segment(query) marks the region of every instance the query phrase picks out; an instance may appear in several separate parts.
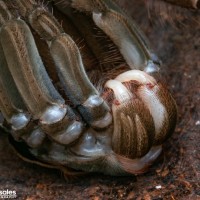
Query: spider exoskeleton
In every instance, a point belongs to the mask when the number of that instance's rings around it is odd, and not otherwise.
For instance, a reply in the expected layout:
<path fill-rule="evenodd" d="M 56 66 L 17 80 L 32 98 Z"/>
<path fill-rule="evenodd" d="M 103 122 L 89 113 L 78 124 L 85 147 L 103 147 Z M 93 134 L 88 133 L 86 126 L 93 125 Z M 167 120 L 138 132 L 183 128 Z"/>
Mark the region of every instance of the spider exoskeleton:
<path fill-rule="evenodd" d="M 27 0 L 0 1 L 0 109 L 4 119 L 2 123 L 10 132 L 10 142 L 21 155 L 27 160 L 47 166 L 61 169 L 68 175 L 70 169 L 92 172 L 99 172 L 112 175 L 122 175 L 142 173 L 160 154 L 163 142 L 169 137 L 175 128 L 176 120 L 176 104 L 166 88 L 155 78 L 159 68 L 159 60 L 151 51 L 143 36 L 131 19 L 111 0 L 75 0 L 69 1 L 65 0 L 51 1 L 44 5 L 43 1 Z"/>

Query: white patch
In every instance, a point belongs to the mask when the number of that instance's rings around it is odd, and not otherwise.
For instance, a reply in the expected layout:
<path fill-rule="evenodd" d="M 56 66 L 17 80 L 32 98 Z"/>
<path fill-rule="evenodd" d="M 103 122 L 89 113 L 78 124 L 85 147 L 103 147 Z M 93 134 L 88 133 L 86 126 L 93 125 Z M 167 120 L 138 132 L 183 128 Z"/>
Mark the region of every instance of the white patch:
<path fill-rule="evenodd" d="M 198 126 L 200 125 L 200 120 L 196 121 L 195 125 Z"/>
<path fill-rule="evenodd" d="M 155 186 L 156 189 L 162 189 L 162 186 L 160 185 Z"/>
<path fill-rule="evenodd" d="M 121 82 L 126 82 L 134 80 L 140 82 L 138 83 L 145 84 L 150 83 L 154 85 L 157 83 L 155 79 L 151 76 L 144 72 L 140 70 L 130 70 L 128 71 L 123 73 L 119 75 L 114 79 L 117 80 Z"/>
<path fill-rule="evenodd" d="M 151 60 L 149 60 L 147 65 L 144 69 L 145 72 L 150 74 L 151 73 L 159 72 L 160 70 L 160 69 L 157 64 L 156 64 Z"/>
<path fill-rule="evenodd" d="M 11 120 L 10 118 L 10 122 L 12 125 L 12 129 L 17 130 L 19 130 L 25 127 L 29 122 L 31 117 L 30 116 L 25 114 L 26 113 L 19 113 L 17 114 L 12 116 Z"/>
<path fill-rule="evenodd" d="M 93 20 L 97 26 L 102 26 L 102 20 L 103 22 L 102 17 L 102 13 L 97 13 L 93 12 Z"/>
<path fill-rule="evenodd" d="M 127 38 L 122 37 L 121 45 L 120 50 L 120 51 L 122 54 L 127 63 L 130 67 L 132 69 L 136 69 L 134 68 L 138 69 L 142 66 L 144 65 L 144 60 L 142 56 L 141 55 L 141 50 L 140 52 L 135 44 L 132 44 L 132 41 L 125 39 Z"/>
<path fill-rule="evenodd" d="M 116 77 L 116 80 L 122 82 L 127 82 L 133 80 L 137 81 L 145 86 L 140 87 L 138 90 L 138 95 L 145 104 L 149 110 L 153 118 L 155 126 L 156 133 L 159 134 L 161 130 L 164 123 L 165 119 L 167 113 L 165 108 L 158 98 L 156 94 L 156 93 L 159 89 L 157 85 L 156 87 L 157 82 L 156 81 L 153 77 L 142 71 L 138 70 L 131 70 L 124 73 L 123 73 Z M 150 84 L 154 85 L 153 89 L 148 89 L 145 85 L 151 83 Z"/>
<path fill-rule="evenodd" d="M 150 90 L 144 87 L 139 89 L 138 92 L 139 97 L 140 97 L 145 104 L 149 110 L 153 118 L 155 126 L 155 130 L 157 134 L 160 133 L 161 130 L 164 123 L 165 119 L 167 113 L 165 108 L 156 95 L 156 94 L 155 90 L 159 88 L 156 86 L 152 89 L 154 90 Z"/>
<path fill-rule="evenodd" d="M 121 103 L 123 103 L 125 101 L 130 100 L 133 96 L 125 86 L 120 82 L 116 80 L 110 80 L 106 82 L 105 87 L 112 89 L 114 93 L 116 100 L 117 100 Z"/>
<path fill-rule="evenodd" d="M 30 135 L 27 139 L 25 139 L 27 143 L 30 147 L 35 148 L 41 145 L 42 145 L 43 142 L 46 136 L 45 133 L 43 133 L 41 129 L 37 128 L 39 129 L 35 129 Z"/>
<path fill-rule="evenodd" d="M 54 105 L 55 106 L 48 107 L 43 114 L 41 118 L 42 125 L 43 124 L 52 124 L 62 120 L 66 114 L 67 110 L 64 106 L 60 106 Z"/>
<path fill-rule="evenodd" d="M 89 97 L 83 104 L 83 106 L 89 107 L 92 108 L 99 106 L 104 102 L 102 98 L 101 98 L 97 95 L 93 95 Z"/>

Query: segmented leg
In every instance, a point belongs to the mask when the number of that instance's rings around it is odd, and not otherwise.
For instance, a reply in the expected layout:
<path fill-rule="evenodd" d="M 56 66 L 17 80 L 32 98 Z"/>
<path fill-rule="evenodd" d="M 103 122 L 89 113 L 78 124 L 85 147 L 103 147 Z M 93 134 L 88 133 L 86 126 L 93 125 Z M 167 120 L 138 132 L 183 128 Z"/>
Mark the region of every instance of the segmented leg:
<path fill-rule="evenodd" d="M 36 3 L 33 0 L 32 2 L 20 0 L 21 1 L 16 1 L 22 16 L 26 17 L 28 21 L 34 30 L 36 30 L 40 37 L 44 38 L 49 45 L 50 51 L 54 61 L 57 68 L 58 75 L 68 97 L 73 103 L 86 121 L 88 123 L 95 127 L 101 128 L 105 128 L 111 123 L 112 119 L 108 107 L 88 78 L 85 71 L 80 53 L 78 48 L 75 43 L 70 36 L 65 33 L 60 25 L 53 16 L 48 13 L 45 9 L 39 7 L 35 8 Z"/>
<path fill-rule="evenodd" d="M 137 28 L 130 23 L 129 18 L 125 18 L 126 15 L 116 7 L 113 1 L 102 1 L 72 0 L 72 7 L 79 10 L 91 13 L 94 23 L 109 36 L 114 43 L 119 49 L 128 66 L 133 70 L 120 75 L 113 80 L 109 80 L 105 85 L 112 90 L 111 92 L 115 99 L 112 104 L 112 109 L 114 121 L 114 129 L 112 139 L 112 147 L 114 152 L 127 158 L 138 158 L 140 157 L 149 151 L 148 155 L 142 159 L 131 161 L 137 163 L 135 168 L 127 159 L 117 156 L 118 161 L 121 162 L 125 170 L 130 171 L 129 167 L 128 165 L 132 166 L 132 172 L 135 171 L 135 173 L 146 166 L 159 155 L 160 149 L 159 145 L 170 136 L 176 122 L 176 107 L 172 98 L 160 83 L 146 73 L 135 70 L 139 69 L 149 73 L 157 72 L 159 63 L 158 59 L 151 53 L 148 46 L 138 30 Z M 140 104 L 135 100 L 135 96 L 146 105 Z M 68 11 L 64 10 L 63 7 L 58 5 L 61 10 L 68 15 Z M 153 143 L 154 147 L 150 151 L 148 150 Z M 145 106 L 149 110 L 145 111 Z M 144 120 L 146 116 L 148 120 Z M 131 87 L 135 89 L 130 90 Z M 141 114 L 143 112 L 145 116 Z"/>
<path fill-rule="evenodd" d="M 118 9 L 112 0 L 105 1 L 101 1 L 73 0 L 71 4 L 74 8 L 82 11 L 92 13 L 92 17 L 94 22 L 103 32 L 107 34 L 119 49 L 125 60 L 131 69 L 138 69 L 143 70 L 149 72 L 153 72 L 158 71 L 157 65 L 160 65 L 159 61 L 155 55 L 151 52 L 149 47 L 139 30 L 137 26 L 130 22 L 128 17 L 126 15 L 122 10 Z M 62 6 L 66 3 L 61 3 L 57 5 L 61 11 L 69 15 L 67 10 Z"/>
<path fill-rule="evenodd" d="M 0 35 L 1 47 L 2 45 L 1 57 L 3 60 L 1 69 L 8 73 L 7 80 L 4 78 L 1 79 L 3 83 L 7 84 L 11 83 L 12 90 L 8 92 L 6 86 L 2 85 L 1 107 L 6 117 L 14 129 L 20 129 L 19 131 L 24 133 L 25 132 L 31 131 L 31 132 L 30 137 L 26 138 L 28 144 L 31 140 L 31 138 L 38 138 L 38 140 L 43 140 L 44 136 L 43 131 L 48 134 L 59 143 L 64 144 L 69 144 L 78 138 L 82 132 L 83 128 L 82 122 L 76 120 L 76 117 L 71 108 L 65 104 L 64 100 L 54 87 L 47 73 L 37 50 L 31 31 L 24 21 L 18 19 L 14 19 L 3 1 L 0 2 L 1 8 L 5 14 L 1 23 L 5 23 L 1 28 Z M 22 98 L 24 103 L 23 107 L 26 107 L 29 115 L 25 115 L 23 111 L 20 111 L 20 107 L 13 101 L 20 101 L 20 95 Z M 39 126 L 35 125 L 35 120 L 39 120 Z M 29 128 L 34 128 L 33 131 Z M 14 94 L 17 96 L 13 98 Z M 39 141 L 40 144 L 43 141 Z"/>
<path fill-rule="evenodd" d="M 0 47 L 0 94 L 1 92 L 0 99 L 0 105 L 1 111 L 8 122 L 12 124 L 12 128 L 16 130 L 20 129 L 26 126 L 30 119 L 30 117 L 26 111 L 25 112 L 25 107 L 23 102 L 17 89 L 13 79 L 8 69 L 8 65 L 5 56 L 2 46 L 1 44 Z M 0 25 L 4 24 L 6 20 L 11 20 L 12 18 L 11 14 L 7 10 L 7 8 L 5 4 L 1 1 L 0 2 L 0 11 L 2 14 Z"/>
<path fill-rule="evenodd" d="M 165 88 L 150 75 L 159 71 L 159 61 L 149 48 L 140 32 L 123 11 L 119 9 L 112 0 L 89 0 L 55 1 L 55 6 L 65 14 L 70 22 L 70 24 L 63 23 L 63 28 L 56 19 L 42 6 L 33 0 L 16 0 L 12 2 L 0 1 L 3 25 L 0 31 L 0 41 L 2 48 L 2 62 L 5 66 L 1 70 L 6 72 L 14 92 L 6 91 L 7 81 L 1 77 L 1 94 L 0 109 L 9 123 L 14 127 L 12 120 L 15 116 L 20 116 L 18 122 L 22 123 L 18 131 L 12 132 L 16 139 L 23 139 L 28 146 L 28 151 L 38 159 L 56 166 L 67 166 L 75 169 L 87 171 L 95 171 L 117 175 L 129 173 L 141 173 L 160 155 L 162 143 L 172 134 L 176 121 L 176 106 L 171 96 Z M 86 48 L 99 64 L 101 95 L 91 82 L 86 73 L 85 68 L 89 70 L 88 74 L 93 71 L 94 63 L 86 66 L 79 49 L 72 38 L 79 34 L 74 30 L 72 36 L 65 33 L 71 32 L 71 26 L 86 38 Z M 55 65 L 58 76 L 58 81 L 51 81 L 46 71 L 48 67 L 43 64 L 40 54 L 44 57 L 44 52 L 47 52 Z M 101 63 L 103 52 L 110 52 L 102 44 L 99 39 L 94 37 L 95 33 L 94 27 L 99 31 L 110 45 L 111 52 L 117 55 L 108 57 Z M 40 45 L 36 37 L 42 38 L 45 42 L 47 51 L 42 52 L 35 47 Z M 14 12 L 10 13 L 6 5 L 14 5 L 23 20 L 17 19 Z M 73 13 L 76 9 L 87 14 Z M 19 105 L 16 99 L 21 96 L 22 100 Z M 83 20 L 83 25 L 79 25 L 79 21 Z M 31 26 L 33 33 L 27 25 Z M 70 101 L 70 106 L 65 103 Z M 60 82 L 63 86 L 57 86 Z M 64 88 L 64 94 L 60 94 Z M 110 69 L 112 73 L 108 73 Z"/>

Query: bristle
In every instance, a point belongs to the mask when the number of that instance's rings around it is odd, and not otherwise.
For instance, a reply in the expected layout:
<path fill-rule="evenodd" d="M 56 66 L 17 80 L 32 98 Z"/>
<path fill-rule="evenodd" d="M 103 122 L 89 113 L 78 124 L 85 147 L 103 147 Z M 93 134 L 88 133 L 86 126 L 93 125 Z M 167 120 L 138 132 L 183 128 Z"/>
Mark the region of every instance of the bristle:
<path fill-rule="evenodd" d="M 126 65 L 122 65 L 116 66 L 111 63 L 110 64 L 110 68 L 108 69 L 104 69 L 92 70 L 88 72 L 87 73 L 90 80 L 94 85 L 95 86 L 99 93 L 103 95 L 103 94 L 105 91 L 104 85 L 108 80 L 113 79 L 123 72 L 127 71 L 127 67 Z"/>
<path fill-rule="evenodd" d="M 94 29 L 96 33 L 95 36 L 98 41 L 102 46 L 102 48 L 104 51 L 105 52 L 101 55 L 101 59 L 100 63 L 103 67 L 105 66 L 109 66 L 110 64 L 110 69 L 106 69 L 104 68 L 105 71 L 109 70 L 113 68 L 113 66 L 118 66 L 122 64 L 126 64 L 126 63 L 120 52 L 118 48 L 104 32 L 97 27 L 95 25 Z"/>

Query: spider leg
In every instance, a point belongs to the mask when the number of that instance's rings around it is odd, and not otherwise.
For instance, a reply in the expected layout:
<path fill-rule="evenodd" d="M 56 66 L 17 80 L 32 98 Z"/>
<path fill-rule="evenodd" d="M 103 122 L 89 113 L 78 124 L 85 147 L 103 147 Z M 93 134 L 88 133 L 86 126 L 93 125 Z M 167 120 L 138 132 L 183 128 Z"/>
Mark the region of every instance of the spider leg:
<path fill-rule="evenodd" d="M 28 1 L 17 1 L 19 6 L 19 10 L 24 10 L 24 8 L 28 8 L 24 14 L 28 21 L 32 27 L 41 37 L 45 39 L 49 46 L 52 57 L 55 63 L 60 80 L 65 90 L 66 94 L 78 110 L 82 116 L 85 121 L 92 126 L 96 128 L 104 128 L 110 125 L 112 121 L 112 118 L 108 106 L 100 96 L 97 90 L 92 84 L 87 76 L 85 71 L 80 53 L 78 48 L 75 43 L 70 36 L 65 33 L 59 23 L 55 19 L 49 12 L 44 9 L 39 7 L 34 9 L 34 5 L 31 10 L 29 7 Z M 20 3 L 26 6 L 21 8 Z M 23 12 L 20 13 L 23 14 Z"/>
<path fill-rule="evenodd" d="M 96 0 L 92 1 L 84 0 L 72 0 L 71 3 L 72 7 L 79 10 L 91 13 L 93 20 L 97 27 L 104 31 L 103 32 L 107 34 L 119 49 L 122 55 L 131 69 L 138 69 L 143 70 L 149 72 L 157 72 L 159 69 L 160 62 L 154 54 L 150 50 L 149 46 L 146 42 L 146 40 L 139 30 L 137 26 L 131 22 L 125 13 L 115 5 L 113 1 L 110 0 L 106 1 L 102 0 L 98 1 Z M 65 13 L 63 6 L 58 4 L 59 8 Z"/>
<path fill-rule="evenodd" d="M 59 22 L 41 5 L 34 0 L 15 0 L 16 7 L 22 20 L 12 16 L 5 4 L 10 5 L 7 1 L 0 1 L 0 9 L 2 24 L 0 31 L 0 51 L 4 65 L 1 71 L 7 73 L 7 80 L 1 77 L 0 88 L 2 92 L 0 99 L 0 107 L 8 122 L 12 124 L 11 118 L 19 113 L 23 113 L 29 119 L 19 131 L 30 132 L 19 137 L 25 141 L 25 150 L 29 144 L 28 152 L 37 159 L 55 166 L 66 166 L 74 169 L 118 175 L 129 173 L 140 173 L 160 155 L 163 143 L 174 129 L 176 118 L 176 108 L 175 103 L 168 92 L 148 73 L 157 72 L 159 63 L 152 53 L 137 27 L 133 25 L 124 12 L 111 0 L 79 0 L 63 1 L 64 5 L 69 4 L 70 8 L 64 7 L 60 0 L 51 0 L 56 4 L 50 3 L 54 9 L 55 4 L 63 13 L 67 12 L 67 19 L 76 32 L 77 26 L 83 39 L 87 36 L 85 43 L 91 51 L 98 63 L 98 70 L 109 76 L 102 78 L 102 97 L 90 81 L 85 71 L 85 67 L 79 50 L 73 39 L 75 34 L 66 34 Z M 47 57 L 53 60 L 57 71 L 60 87 L 52 82 L 43 63 L 37 48 L 38 42 L 38 36 L 46 42 L 44 46 L 49 48 Z M 111 56 L 108 63 L 110 67 L 101 66 L 101 57 L 98 52 L 107 54 L 103 50 L 110 45 L 123 62 L 112 62 Z M 78 22 L 83 12 L 73 22 L 73 12 L 84 11 L 85 19 L 83 27 Z M 105 39 L 104 43 L 93 34 L 92 42 L 88 41 L 94 27 Z M 8 80 L 13 83 L 10 87 L 14 88 L 14 92 L 7 91 L 7 85 Z M 73 105 L 74 109 L 64 102 L 69 99 Z M 112 77 L 109 73 L 111 69 L 116 67 L 117 75 L 111 71 Z M 22 103 L 18 105 L 17 99 L 20 95 Z M 107 41 L 111 41 L 107 47 L 103 46 Z M 63 88 L 66 94 L 59 95 Z M 8 112 L 5 110 L 8 100 Z M 87 30 L 82 36 L 83 28 Z M 13 93 L 16 92 L 16 101 Z M 22 145 L 17 140 L 16 144 Z M 86 29 L 87 25 L 91 30 Z M 93 45 L 99 42 L 98 46 Z M 67 24 L 64 23 L 66 29 Z"/>
<path fill-rule="evenodd" d="M 30 30 L 26 23 L 22 20 L 19 19 L 5 18 L 6 23 L 1 27 L 0 34 L 0 41 L 2 48 L 2 58 L 5 58 L 8 68 L 5 70 L 11 74 L 7 81 L 11 80 L 13 79 L 20 94 L 29 112 L 32 117 L 32 121 L 36 121 L 39 120 L 39 126 L 36 125 L 32 133 L 35 136 L 30 136 L 27 140 L 33 138 L 37 135 L 39 139 L 43 138 L 43 132 L 48 134 L 52 138 L 59 143 L 64 144 L 68 144 L 79 138 L 83 130 L 83 124 L 80 120 L 76 120 L 77 117 L 69 106 L 66 105 L 64 100 L 56 90 L 48 76 L 42 61 L 39 55 L 34 39 Z M 4 94 L 1 98 L 5 97 L 1 105 L 1 110 L 5 110 L 6 104 L 5 100 L 9 99 L 9 113 L 5 115 L 8 118 L 12 119 L 16 114 L 19 115 L 19 111 L 12 103 L 12 96 L 15 95 L 11 93 L 6 93 L 4 88 Z M 5 4 L 1 1 L 2 8 L 5 12 L 9 12 Z M 23 129 L 28 121 L 23 118 L 24 125 L 19 128 Z M 22 124 L 22 116 L 18 121 Z M 1 79 L 4 84 L 6 80 Z M 6 68 L 5 64 L 3 68 Z"/>
<path fill-rule="evenodd" d="M 30 117 L 27 111 L 23 101 L 16 86 L 8 68 L 8 66 L 5 55 L 1 44 L 0 47 L 0 94 L 1 92 L 0 99 L 0 109 L 6 119 L 8 123 L 12 124 L 12 127 L 15 131 L 24 127 L 29 123 L 30 119 Z M 5 22 L 7 21 L 5 20 L 11 20 L 12 16 L 8 10 L 4 2 L 0 1 L 0 11 L 2 15 L 0 22 L 1 27 Z"/>

